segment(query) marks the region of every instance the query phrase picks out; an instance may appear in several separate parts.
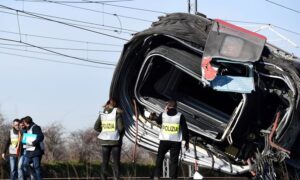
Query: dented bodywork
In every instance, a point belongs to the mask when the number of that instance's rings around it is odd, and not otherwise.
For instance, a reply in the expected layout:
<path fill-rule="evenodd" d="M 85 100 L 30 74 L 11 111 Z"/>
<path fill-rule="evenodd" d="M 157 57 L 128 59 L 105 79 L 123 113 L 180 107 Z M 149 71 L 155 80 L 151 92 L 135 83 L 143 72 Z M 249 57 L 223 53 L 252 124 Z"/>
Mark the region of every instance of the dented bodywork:
<path fill-rule="evenodd" d="M 188 163 L 196 163 L 201 167 L 210 168 L 230 174 L 241 174 L 250 172 L 255 176 L 274 178 L 278 177 L 277 164 L 288 163 L 290 168 L 294 170 L 300 167 L 298 136 L 300 128 L 299 111 L 300 90 L 299 59 L 288 53 L 266 42 L 266 37 L 253 33 L 220 20 L 212 20 L 202 16 L 179 13 L 174 13 L 161 18 L 148 29 L 137 34 L 125 45 L 112 81 L 110 94 L 118 100 L 121 107 L 124 111 L 123 115 L 126 121 L 126 134 L 129 139 L 136 142 L 140 146 L 152 152 L 157 152 L 159 128 L 153 121 L 149 120 L 149 115 L 154 113 L 158 114 L 162 112 L 168 99 L 176 99 L 178 103 L 178 110 L 186 117 L 192 140 L 190 151 L 183 152 L 182 161 Z M 267 170 L 263 167 L 272 167 Z"/>

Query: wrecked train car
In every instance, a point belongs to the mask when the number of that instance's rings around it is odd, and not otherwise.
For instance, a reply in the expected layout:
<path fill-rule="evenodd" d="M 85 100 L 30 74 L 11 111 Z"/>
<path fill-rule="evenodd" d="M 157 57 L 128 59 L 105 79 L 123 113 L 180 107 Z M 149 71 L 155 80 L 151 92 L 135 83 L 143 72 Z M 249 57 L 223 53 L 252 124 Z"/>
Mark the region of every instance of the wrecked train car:
<path fill-rule="evenodd" d="M 217 19 L 213 20 L 207 18 L 202 15 L 194 15 L 182 13 L 174 13 L 161 18 L 148 29 L 136 34 L 125 46 L 112 80 L 110 95 L 118 99 L 126 120 L 126 136 L 133 141 L 137 141 L 138 145 L 152 152 L 156 152 L 159 144 L 158 136 L 159 128 L 154 122 L 149 120 L 149 114 L 162 112 L 167 99 L 176 99 L 178 103 L 178 110 L 186 117 L 192 140 L 190 152 L 184 152 L 183 161 L 187 163 L 196 163 L 201 167 L 210 168 L 230 174 L 240 174 L 252 172 L 255 176 L 275 178 L 279 173 L 275 165 L 288 162 L 290 169 L 295 170 L 300 166 L 299 156 L 300 148 L 298 134 L 300 129 L 299 108 L 300 92 L 299 59 L 288 53 L 266 42 L 265 37 Z"/>

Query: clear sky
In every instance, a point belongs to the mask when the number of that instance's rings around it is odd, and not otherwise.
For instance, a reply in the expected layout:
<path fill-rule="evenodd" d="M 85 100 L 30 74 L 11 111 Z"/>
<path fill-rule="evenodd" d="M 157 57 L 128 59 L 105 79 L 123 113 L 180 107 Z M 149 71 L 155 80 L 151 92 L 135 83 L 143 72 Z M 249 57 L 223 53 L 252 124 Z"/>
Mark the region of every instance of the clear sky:
<path fill-rule="evenodd" d="M 122 6 L 146 9 L 168 13 L 177 12 L 187 12 L 187 0 L 136 0 L 120 2 L 111 2 L 107 5 L 92 3 L 78 3 L 84 0 L 52 0 L 56 1 L 63 1 L 64 3 L 36 2 L 32 0 L 1 0 L 0 6 L 0 111 L 8 121 L 30 115 L 38 125 L 44 126 L 54 122 L 61 122 L 68 132 L 93 126 L 98 114 L 108 97 L 110 84 L 115 66 L 84 62 L 83 60 L 97 61 L 101 63 L 116 64 L 119 58 L 125 39 L 130 39 L 132 33 L 148 28 L 163 13 L 140 11 L 140 10 L 117 7 Z M 300 0 L 275 0 L 271 1 L 263 0 L 212 0 L 208 1 L 198 0 L 198 11 L 205 14 L 210 18 L 218 18 L 230 21 L 236 25 L 240 25 L 251 30 L 257 30 L 264 24 L 272 24 L 275 33 L 265 29 L 259 32 L 266 35 L 270 42 L 300 57 L 300 50 L 275 34 L 277 32 L 300 46 Z M 70 58 L 27 46 L 17 41 L 28 43 L 70 56 L 79 57 L 79 59 Z M 285 5 L 287 9 L 274 4 L 274 3 Z M 82 65 L 67 64 L 64 63 L 74 63 Z M 76 3 L 66 3 L 68 1 Z M 76 26 L 81 28 L 70 27 Z"/>

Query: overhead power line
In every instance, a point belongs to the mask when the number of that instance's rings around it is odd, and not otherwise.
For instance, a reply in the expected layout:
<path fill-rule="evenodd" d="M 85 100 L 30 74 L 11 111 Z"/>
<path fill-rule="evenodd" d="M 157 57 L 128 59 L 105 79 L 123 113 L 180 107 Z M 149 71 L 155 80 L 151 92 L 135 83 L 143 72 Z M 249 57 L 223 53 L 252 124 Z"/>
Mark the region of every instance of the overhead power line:
<path fill-rule="evenodd" d="M 225 20 L 225 21 L 239 23 L 251 24 L 264 25 L 270 25 L 277 28 L 282 30 L 296 35 L 300 35 L 300 33 L 298 32 L 296 32 L 292 30 L 279 26 L 268 23 L 256 22 L 249 21 L 233 20 L 227 20 L 229 19 Z"/>
<path fill-rule="evenodd" d="M 100 4 L 108 6 L 123 8 L 128 9 L 139 11 L 148 12 L 163 14 L 168 14 L 167 12 L 152 10 L 148 9 L 140 8 L 126 6 L 111 4 L 108 3 L 115 2 L 117 1 L 110 1 L 112 2 L 106 1 L 92 1 L 88 0 L 80 1 L 52 1 L 48 0 L 50 2 L 57 3 L 70 4 L 74 3 L 83 4 L 93 4 L 91 3 L 97 4 L 95 3 Z M 39 0 L 40 1 L 34 0 L 16 0 L 14 1 L 31 2 L 47 2 L 47 0 Z"/>
<path fill-rule="evenodd" d="M 106 36 L 117 39 L 121 40 L 128 41 L 128 39 L 123 38 L 108 34 L 92 30 L 84 28 L 74 25 L 60 21 L 48 18 L 38 15 L 31 13 L 25 11 L 19 10 L 12 8 L 2 5 L 0 5 L 0 7 L 14 11 L 23 13 L 29 15 L 37 17 L 41 19 L 53 22 L 60 24 L 61 24 L 72 27 L 83 30 L 94 33 Z"/>
<path fill-rule="evenodd" d="M 55 56 L 62 56 L 60 55 L 51 53 L 47 53 L 43 52 L 30 50 L 26 49 L 14 48 L 8 47 L 4 44 L 0 43 L 0 45 L 4 45 L 2 46 L 0 46 L 0 49 L 3 49 L 16 51 L 20 51 L 33 53 L 46 55 Z M 91 58 L 87 59 L 90 60 L 96 61 L 98 60 L 90 59 Z M 100 62 L 104 62 L 106 61 L 102 61 Z M 28 47 L 30 46 L 25 46 Z"/>
<path fill-rule="evenodd" d="M 300 33 L 298 32 L 293 31 L 279 26 L 274 25 L 272 26 L 282 30 L 292 33 L 296 35 L 300 35 Z"/>
<path fill-rule="evenodd" d="M 265 25 L 270 23 L 257 22 L 249 21 L 236 20 L 228 19 L 224 19 L 224 21 L 226 21 L 238 23 L 254 24 Z"/>
<path fill-rule="evenodd" d="M 20 41 L 12 40 L 13 39 L 0 38 L 0 40 L 7 41 L 11 42 L 24 44 L 30 46 L 34 47 L 38 49 L 44 50 L 45 51 L 50 52 L 54 54 L 60 55 L 68 58 L 77 60 L 81 61 L 86 62 L 97 64 L 112 66 L 114 66 L 116 65 L 112 63 L 108 63 L 108 61 L 104 62 L 91 60 L 77 57 L 69 55 L 55 51 L 51 50 L 38 46 L 28 43 Z"/>
<path fill-rule="evenodd" d="M 40 46 L 47 49 L 67 50 L 74 51 L 83 51 L 98 52 L 102 52 L 115 53 L 119 53 L 122 51 L 118 50 L 110 50 L 94 49 L 89 49 L 77 48 L 61 47 L 54 47 L 44 46 Z M 33 48 L 33 47 L 25 45 L 17 44 L 12 44 L 0 43 L 1 45 L 10 46 L 24 47 L 29 48 Z"/>
<path fill-rule="evenodd" d="M 86 41 L 75 40 L 71 39 L 61 38 L 46 36 L 36 35 L 31 34 L 27 34 L 21 33 L 21 35 L 26 36 L 38 38 L 42 38 L 47 39 L 63 41 L 70 42 L 80 43 L 85 44 L 102 45 L 109 46 L 122 47 L 123 45 L 112 44 L 106 43 L 102 43 Z M 0 30 L 0 32 L 4 33 L 13 34 L 19 35 L 19 33 L 15 32 Z"/>
<path fill-rule="evenodd" d="M 74 65 L 88 67 L 96 68 L 105 69 L 113 69 L 115 68 L 107 67 L 96 66 L 85 64 L 81 64 L 69 62 L 60 61 L 51 59 L 44 58 L 40 58 L 31 56 L 27 56 L 13 53 L 9 53 L 0 51 L 0 54 L 3 54 L 15 56 L 26 58 L 40 60 L 40 61 L 44 61 L 58 63 L 65 64 Z"/>
<path fill-rule="evenodd" d="M 112 0 L 110 1 L 92 1 L 88 2 L 80 1 L 57 1 L 55 2 L 66 3 L 81 3 L 79 4 L 88 3 L 108 3 L 119 2 L 130 1 L 134 1 L 132 0 Z M 15 0 L 15 1 L 30 2 L 42 2 L 44 1 L 32 0 Z"/>
<path fill-rule="evenodd" d="M 61 20 L 65 20 L 73 22 L 77 22 L 75 23 L 70 23 L 73 25 L 79 26 L 82 27 L 86 27 L 95 29 L 104 30 L 120 33 L 125 33 L 130 34 L 135 33 L 138 31 L 125 28 L 122 28 L 122 31 L 117 30 L 117 29 L 121 29 L 121 27 L 118 27 L 106 25 L 89 22 L 77 20 L 72 19 L 68 18 L 61 17 L 48 15 L 39 13 L 35 13 L 27 11 L 27 12 L 41 16 L 43 16 L 57 19 Z M 25 15 L 19 14 L 19 16 L 25 17 L 29 18 L 40 19 L 40 18 L 27 15 Z M 89 25 L 75 24 L 77 23 L 81 23 L 86 24 L 98 26 L 104 27 L 111 28 L 111 29 L 102 28 L 98 27 L 88 26 Z M 12 15 L 17 16 L 15 15 L 17 14 L 8 12 L 2 11 L 0 11 L 0 13 L 3 13 Z M 112 28 L 114 30 L 111 30 Z M 127 31 L 129 32 L 126 32 Z"/>
<path fill-rule="evenodd" d="M 160 11 L 152 10 L 141 8 L 131 7 L 119 5 L 111 4 L 106 3 L 108 2 L 99 2 L 97 3 L 104 4 L 107 6 L 117 7 L 122 8 L 134 10 L 148 12 L 163 14 L 168 14 L 168 13 Z M 90 3 L 94 3 L 93 2 L 88 0 L 84 0 L 84 2 Z"/>
<path fill-rule="evenodd" d="M 300 13 L 300 11 L 290 8 L 281 4 L 277 3 L 274 2 L 269 0 L 264 0 L 266 1 L 273 4 L 281 7 L 289 10 L 297 13 Z"/>
<path fill-rule="evenodd" d="M 64 6 L 70 7 L 83 10 L 97 13 L 105 14 L 113 16 L 118 16 L 124 18 L 140 21 L 148 22 L 152 22 L 152 21 L 140 18 L 139 18 L 128 16 L 123 15 L 114 13 L 110 13 L 103 11 L 96 10 L 88 8 L 81 7 L 73 5 L 62 3 L 55 1 L 46 0 L 42 1 L 36 1 L 39 2 L 45 2 L 57 4 Z"/>

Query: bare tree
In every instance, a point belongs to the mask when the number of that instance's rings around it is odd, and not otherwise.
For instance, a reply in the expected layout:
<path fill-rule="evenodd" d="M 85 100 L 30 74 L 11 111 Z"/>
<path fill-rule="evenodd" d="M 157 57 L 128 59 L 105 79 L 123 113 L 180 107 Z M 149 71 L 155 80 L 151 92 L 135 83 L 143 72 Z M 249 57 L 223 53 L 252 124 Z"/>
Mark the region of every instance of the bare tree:
<path fill-rule="evenodd" d="M 8 136 L 10 128 L 10 126 L 8 122 L 6 122 L 2 114 L 0 112 L 0 130 L 1 128 L 0 135 L 0 152 L 3 152 L 4 148 L 4 144 L 7 139 L 6 138 L 10 137 Z"/>
<path fill-rule="evenodd" d="M 97 139 L 98 133 L 91 128 L 89 128 L 85 130 L 79 130 L 72 132 L 68 139 L 69 139 L 69 159 L 76 160 L 80 162 L 90 162 L 94 160 L 99 160 L 101 157 L 101 152 L 100 154 L 101 146 L 99 140 Z"/>
<path fill-rule="evenodd" d="M 44 139 L 45 147 L 45 154 L 43 160 L 46 161 L 52 161 L 65 160 L 67 159 L 66 154 L 66 143 L 64 138 L 63 137 L 64 133 L 63 132 L 63 126 L 59 123 L 53 123 L 43 128 L 43 132 L 45 137 Z"/>

